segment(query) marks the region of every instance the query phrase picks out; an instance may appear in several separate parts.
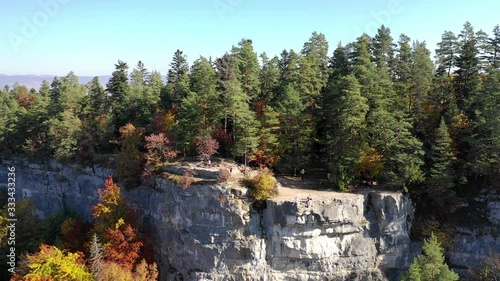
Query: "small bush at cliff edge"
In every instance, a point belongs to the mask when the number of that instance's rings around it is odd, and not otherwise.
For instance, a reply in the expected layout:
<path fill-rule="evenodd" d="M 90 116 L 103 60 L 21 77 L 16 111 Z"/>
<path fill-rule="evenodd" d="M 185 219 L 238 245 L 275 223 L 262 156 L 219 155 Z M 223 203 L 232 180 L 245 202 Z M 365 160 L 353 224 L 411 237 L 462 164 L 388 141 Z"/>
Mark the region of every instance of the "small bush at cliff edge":
<path fill-rule="evenodd" d="M 259 201 L 269 199 L 276 195 L 277 195 L 277 183 L 275 178 L 273 177 L 272 172 L 266 169 L 261 169 L 257 175 L 253 179 L 245 181 L 250 191 L 249 193 L 251 198 L 256 201 Z"/>

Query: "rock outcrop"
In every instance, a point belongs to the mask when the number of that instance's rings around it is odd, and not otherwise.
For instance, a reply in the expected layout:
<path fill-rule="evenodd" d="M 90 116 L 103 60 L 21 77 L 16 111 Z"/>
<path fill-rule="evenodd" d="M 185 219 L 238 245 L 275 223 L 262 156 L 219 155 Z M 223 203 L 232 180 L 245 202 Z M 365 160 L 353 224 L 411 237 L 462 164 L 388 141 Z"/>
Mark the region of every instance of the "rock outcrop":
<path fill-rule="evenodd" d="M 153 234 L 156 256 L 162 280 L 397 280 L 398 274 L 408 266 L 412 259 L 409 235 L 413 213 L 411 201 L 400 193 L 371 191 L 360 194 L 331 193 L 331 198 L 314 200 L 307 206 L 305 202 L 294 203 L 286 200 L 272 200 L 266 202 L 266 206 L 256 209 L 245 199 L 244 191 L 215 183 L 194 184 L 185 190 L 170 181 L 159 180 L 160 192 L 145 188 L 138 188 L 124 193 L 134 205 L 143 221 L 144 230 Z M 18 198 L 32 198 L 41 216 L 45 216 L 64 207 L 70 207 L 89 219 L 90 207 L 98 201 L 97 190 L 103 186 L 103 180 L 112 172 L 107 169 L 84 169 L 52 162 L 41 165 L 18 162 L 12 163 L 16 167 L 17 189 Z M 7 169 L 0 171 L 0 178 L 6 178 Z M 10 164 L 3 160 L 3 166 Z"/>

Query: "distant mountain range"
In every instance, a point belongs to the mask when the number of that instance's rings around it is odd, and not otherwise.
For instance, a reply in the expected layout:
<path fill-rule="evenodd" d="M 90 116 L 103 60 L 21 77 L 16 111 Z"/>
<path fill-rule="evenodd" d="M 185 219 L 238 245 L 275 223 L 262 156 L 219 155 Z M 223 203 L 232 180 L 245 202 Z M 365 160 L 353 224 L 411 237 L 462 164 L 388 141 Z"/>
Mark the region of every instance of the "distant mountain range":
<path fill-rule="evenodd" d="M 50 84 L 53 80 L 55 76 L 53 75 L 10 75 L 0 74 L 0 87 L 2 88 L 6 85 L 11 86 L 18 82 L 21 85 L 25 85 L 29 89 L 34 88 L 37 90 L 39 89 L 43 81 L 43 80 L 47 80 Z M 85 84 L 91 81 L 95 76 L 78 76 L 79 81 L 81 84 Z M 111 76 L 109 75 L 105 75 L 103 76 L 98 76 L 101 83 L 104 87 L 107 84 Z"/>

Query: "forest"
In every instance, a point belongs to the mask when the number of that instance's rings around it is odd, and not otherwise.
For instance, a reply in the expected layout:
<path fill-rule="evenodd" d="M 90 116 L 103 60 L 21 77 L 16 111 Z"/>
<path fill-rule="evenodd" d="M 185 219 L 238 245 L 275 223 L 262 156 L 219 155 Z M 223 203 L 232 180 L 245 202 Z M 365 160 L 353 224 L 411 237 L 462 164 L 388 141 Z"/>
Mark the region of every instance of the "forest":
<path fill-rule="evenodd" d="M 157 71 L 149 71 L 140 60 L 134 68 L 119 60 L 108 84 L 101 85 L 97 77 L 88 84 L 80 84 L 74 72 L 43 83 L 37 91 L 21 85 L 5 86 L 0 92 L 0 154 L 6 157 L 15 156 L 73 162 L 88 166 L 105 165 L 110 156 L 116 156 L 116 180 L 128 188 L 150 183 L 159 166 L 176 158 L 203 155 L 232 158 L 246 165 L 270 169 L 275 172 L 294 174 L 303 167 L 322 166 L 331 174 L 330 183 L 341 191 L 348 191 L 364 180 L 372 180 L 387 188 L 409 193 L 421 214 L 414 227 L 417 236 L 427 236 L 433 230 L 440 239 L 446 236 L 446 220 L 463 205 L 463 194 L 492 186 L 497 188 L 500 177 L 500 26 L 495 26 L 490 33 L 477 30 L 467 21 L 459 32 L 445 31 L 432 57 L 425 41 L 414 40 L 403 34 L 394 39 L 388 27 L 381 26 L 373 37 L 364 33 L 353 42 L 337 45 L 330 56 L 328 42 L 323 34 L 314 32 L 299 51 L 283 50 L 280 55 L 270 58 L 266 53 L 256 54 L 251 39 L 243 39 L 218 58 L 199 57 L 190 66 L 186 55 L 180 49 L 174 53 L 166 79 Z M 132 221 L 130 229 L 113 225 L 127 210 L 98 211 L 109 202 L 116 202 L 113 179 L 109 178 L 101 197 L 102 202 L 94 211 L 99 239 L 106 241 L 128 240 L 127 247 L 138 247 Z M 137 253 L 133 261 L 114 260 L 130 269 L 130 274 L 157 276 L 149 258 L 139 263 L 144 254 Z M 79 257 L 53 252 L 63 259 L 79 260 Z M 60 250 L 50 248 L 35 255 Z M 99 218 L 103 212 L 113 218 Z M 99 244 L 96 236 L 91 245 Z M 72 250 L 85 251 L 73 245 Z M 80 274 L 90 274 L 82 268 Z"/>

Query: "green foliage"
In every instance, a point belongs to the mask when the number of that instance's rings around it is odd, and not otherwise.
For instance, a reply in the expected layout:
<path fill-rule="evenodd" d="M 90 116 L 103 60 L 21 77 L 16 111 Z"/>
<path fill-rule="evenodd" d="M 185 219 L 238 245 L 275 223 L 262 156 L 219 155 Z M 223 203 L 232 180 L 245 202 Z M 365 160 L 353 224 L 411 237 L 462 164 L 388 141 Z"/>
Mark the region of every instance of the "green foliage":
<path fill-rule="evenodd" d="M 459 275 L 449 269 L 444 260 L 443 250 L 435 235 L 431 234 L 430 238 L 426 239 L 422 245 L 423 253 L 416 258 L 410 266 L 409 271 L 403 275 L 402 281 L 414 281 L 418 280 L 427 281 L 454 281 L 459 279 Z"/>
<path fill-rule="evenodd" d="M 82 131 L 82 125 L 81 120 L 70 111 L 66 110 L 60 113 L 58 117 L 50 119 L 47 124 L 48 132 L 49 148 L 51 149 L 56 160 L 65 160 L 71 158 L 76 152 L 78 148 L 77 145 L 81 137 Z"/>
<path fill-rule="evenodd" d="M 144 132 L 144 128 L 137 128 L 129 123 L 119 129 L 121 136 L 118 142 L 121 146 L 121 150 L 118 156 L 118 160 L 116 169 L 118 178 L 127 185 L 131 187 L 137 186 L 139 183 L 142 170 L 142 155 L 139 149 L 142 145 L 142 136 Z"/>
<path fill-rule="evenodd" d="M 189 79 L 189 67 L 187 63 L 187 59 L 181 50 L 176 50 L 173 57 L 167 76 L 167 84 L 165 89 L 161 96 L 162 107 L 166 109 L 170 108 L 173 104 L 177 104 L 184 98 L 188 95 L 190 82 Z"/>
<path fill-rule="evenodd" d="M 258 201 L 269 199 L 276 195 L 277 195 L 277 182 L 270 171 L 266 169 L 261 169 L 257 175 L 252 179 L 247 181 L 250 193 L 250 196 L 253 200 Z"/>
<path fill-rule="evenodd" d="M 356 78 L 352 75 L 344 76 L 339 84 L 340 95 L 335 106 L 332 107 L 327 118 L 330 122 L 326 129 L 326 153 L 328 157 L 328 166 L 333 175 L 332 182 L 342 190 L 347 190 L 347 186 L 352 182 L 355 176 L 357 166 L 361 163 L 363 149 L 365 145 L 366 131 L 366 115 L 368 111 L 367 99 L 361 95 L 360 86 Z"/>
<path fill-rule="evenodd" d="M 453 187 L 453 174 L 452 165 L 455 158 L 452 152 L 452 148 L 451 146 L 452 142 L 448 130 L 448 128 L 444 120 L 441 120 L 440 124 L 437 130 L 435 139 L 431 154 L 432 164 L 430 171 L 430 175 L 429 180 L 433 183 L 445 187 Z"/>
<path fill-rule="evenodd" d="M 286 170 L 292 171 L 309 163 L 311 155 L 314 131 L 314 127 L 311 126 L 312 116 L 306 113 L 306 106 L 301 100 L 300 94 L 293 85 L 287 85 L 284 90 L 282 98 L 278 101 L 278 105 L 276 109 L 279 115 L 279 119 L 281 126 L 279 137 L 279 146 L 281 151 L 282 159 L 279 166 Z"/>

